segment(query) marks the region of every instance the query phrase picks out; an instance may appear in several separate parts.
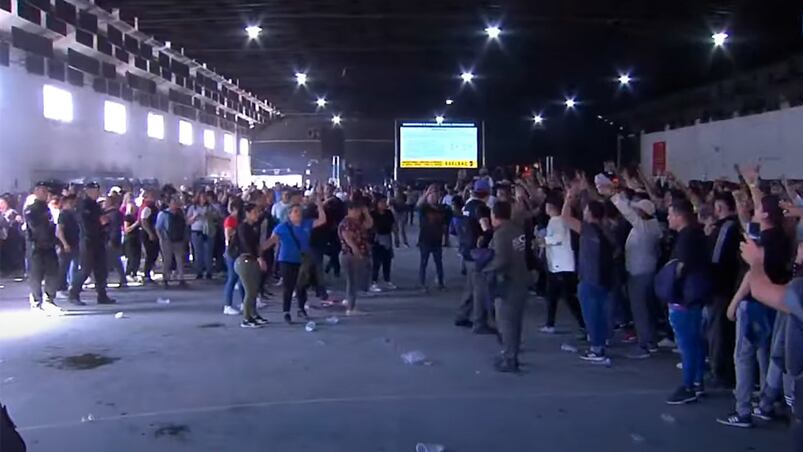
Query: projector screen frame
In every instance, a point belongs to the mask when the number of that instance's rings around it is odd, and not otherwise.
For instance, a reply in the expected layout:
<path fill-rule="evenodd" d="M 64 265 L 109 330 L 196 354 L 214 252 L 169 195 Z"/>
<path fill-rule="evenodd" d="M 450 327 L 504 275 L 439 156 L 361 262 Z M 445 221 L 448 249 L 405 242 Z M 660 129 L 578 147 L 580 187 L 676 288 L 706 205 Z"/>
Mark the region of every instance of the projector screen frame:
<path fill-rule="evenodd" d="M 438 125 L 435 121 L 430 120 L 412 119 L 395 119 L 394 124 L 394 180 L 398 181 L 400 170 L 403 170 L 407 172 L 414 171 L 425 173 L 434 173 L 446 171 L 457 171 L 464 168 L 401 168 L 401 150 L 400 133 L 402 124 L 407 123 L 414 123 Z M 477 170 L 486 166 L 485 131 L 485 121 L 455 118 L 445 124 L 456 123 L 470 123 L 475 125 L 478 133 L 478 168 L 472 170 Z"/>

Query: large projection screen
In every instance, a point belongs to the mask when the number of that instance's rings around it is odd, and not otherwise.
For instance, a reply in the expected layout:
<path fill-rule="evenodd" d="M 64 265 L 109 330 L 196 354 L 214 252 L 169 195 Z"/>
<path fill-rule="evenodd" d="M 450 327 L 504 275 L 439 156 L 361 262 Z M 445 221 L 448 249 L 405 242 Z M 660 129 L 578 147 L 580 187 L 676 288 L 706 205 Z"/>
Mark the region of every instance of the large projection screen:
<path fill-rule="evenodd" d="M 403 169 L 424 168 L 477 168 L 479 157 L 479 137 L 478 126 L 474 123 L 452 123 L 402 122 L 399 127 L 399 157 L 398 166 Z"/>

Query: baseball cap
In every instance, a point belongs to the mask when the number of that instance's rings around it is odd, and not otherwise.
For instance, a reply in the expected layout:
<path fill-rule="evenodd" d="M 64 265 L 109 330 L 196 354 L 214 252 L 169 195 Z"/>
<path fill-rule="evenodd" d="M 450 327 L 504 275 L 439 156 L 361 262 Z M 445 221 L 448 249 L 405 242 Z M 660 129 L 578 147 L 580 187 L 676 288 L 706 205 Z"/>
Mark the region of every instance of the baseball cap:
<path fill-rule="evenodd" d="M 475 192 L 486 192 L 484 193 L 490 192 L 490 185 L 487 179 L 483 178 L 476 181 L 473 188 Z"/>
<path fill-rule="evenodd" d="M 656 209 L 654 203 L 651 201 L 646 199 L 642 199 L 637 201 L 632 202 L 631 205 L 633 208 L 638 209 L 650 216 L 654 216 Z"/>
<path fill-rule="evenodd" d="M 97 182 L 93 181 L 89 182 L 85 185 L 86 190 L 87 189 L 99 189 L 100 187 L 100 186 Z"/>

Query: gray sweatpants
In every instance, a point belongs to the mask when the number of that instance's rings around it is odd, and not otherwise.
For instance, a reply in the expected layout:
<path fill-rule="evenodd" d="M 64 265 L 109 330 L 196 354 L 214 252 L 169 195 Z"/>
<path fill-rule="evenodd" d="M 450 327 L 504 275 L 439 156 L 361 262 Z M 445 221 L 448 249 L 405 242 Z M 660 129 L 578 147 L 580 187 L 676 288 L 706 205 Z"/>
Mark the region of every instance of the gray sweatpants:
<path fill-rule="evenodd" d="M 788 314 L 778 312 L 774 324 L 770 355 L 765 382 L 762 388 L 759 405 L 762 410 L 772 412 L 774 403 L 785 393 L 790 402 L 793 397 L 794 378 L 785 371 L 786 367 L 785 361 Z"/>
<path fill-rule="evenodd" d="M 469 261 L 465 261 L 466 271 L 466 282 L 461 299 L 462 303 L 458 309 L 457 320 L 472 320 L 475 329 L 488 324 L 488 308 L 486 304 L 489 296 L 488 291 L 488 285 L 486 277 L 482 272 L 477 270 L 475 262 Z"/>
<path fill-rule="evenodd" d="M 747 301 L 742 301 L 737 308 L 736 333 L 736 342 L 734 354 L 734 360 L 736 375 L 736 386 L 734 392 L 736 402 L 735 411 L 741 416 L 749 416 L 752 412 L 752 396 L 755 380 L 755 365 L 757 359 L 759 368 L 762 386 L 766 379 L 769 357 L 769 344 L 765 347 L 753 343 L 746 336 L 746 332 L 742 331 L 746 322 L 742 322 L 742 317 L 747 315 Z"/>
<path fill-rule="evenodd" d="M 657 309 L 655 305 L 654 290 L 654 274 L 648 273 L 649 274 L 629 275 L 627 284 L 633 318 L 638 339 L 639 346 L 645 349 L 652 345 L 655 345 L 655 326 Z"/>
<path fill-rule="evenodd" d="M 163 263 L 163 278 L 165 282 L 169 281 L 171 278 L 171 272 L 172 262 L 175 261 L 175 268 L 177 275 L 177 279 L 181 281 L 184 279 L 184 262 L 186 246 L 185 242 L 174 242 L 164 239 L 160 241 Z"/>
<path fill-rule="evenodd" d="M 346 298 L 348 305 L 348 309 L 355 309 L 358 291 L 365 289 L 367 284 L 369 265 L 369 259 L 359 256 L 345 254 L 341 254 L 340 258 L 341 266 L 341 271 L 345 274 L 346 280 Z"/>

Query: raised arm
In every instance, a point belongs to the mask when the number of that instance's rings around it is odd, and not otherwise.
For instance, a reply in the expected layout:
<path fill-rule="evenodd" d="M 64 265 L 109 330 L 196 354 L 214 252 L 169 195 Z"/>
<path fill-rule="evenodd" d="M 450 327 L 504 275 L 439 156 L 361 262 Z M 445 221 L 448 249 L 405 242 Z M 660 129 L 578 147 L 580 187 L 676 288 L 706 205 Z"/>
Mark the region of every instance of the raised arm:
<path fill-rule="evenodd" d="M 571 210 L 571 206 L 577 198 L 577 194 L 576 190 L 573 186 L 567 192 L 566 198 L 563 206 L 561 215 L 567 226 L 572 230 L 579 234 L 582 226 L 582 222 L 573 216 Z"/>
<path fill-rule="evenodd" d="M 611 201 L 624 218 L 635 228 L 641 228 L 645 221 L 639 216 L 631 206 L 629 201 L 625 198 L 624 194 L 620 192 L 610 197 Z"/>
<path fill-rule="evenodd" d="M 319 197 L 317 201 L 317 211 L 318 213 L 317 218 L 313 223 L 313 228 L 317 228 L 322 226 L 326 224 L 327 220 L 327 216 L 325 211 L 323 198 Z"/>
<path fill-rule="evenodd" d="M 759 187 L 759 177 L 760 165 L 752 165 L 754 166 L 739 167 L 740 173 L 744 179 L 749 189 L 752 198 L 754 211 L 753 220 L 755 222 L 760 222 L 762 215 L 761 204 L 762 194 Z"/>
<path fill-rule="evenodd" d="M 368 208 L 364 206 L 362 209 L 362 225 L 363 229 L 368 230 L 372 229 L 374 225 L 373 217 L 370 212 Z"/>

